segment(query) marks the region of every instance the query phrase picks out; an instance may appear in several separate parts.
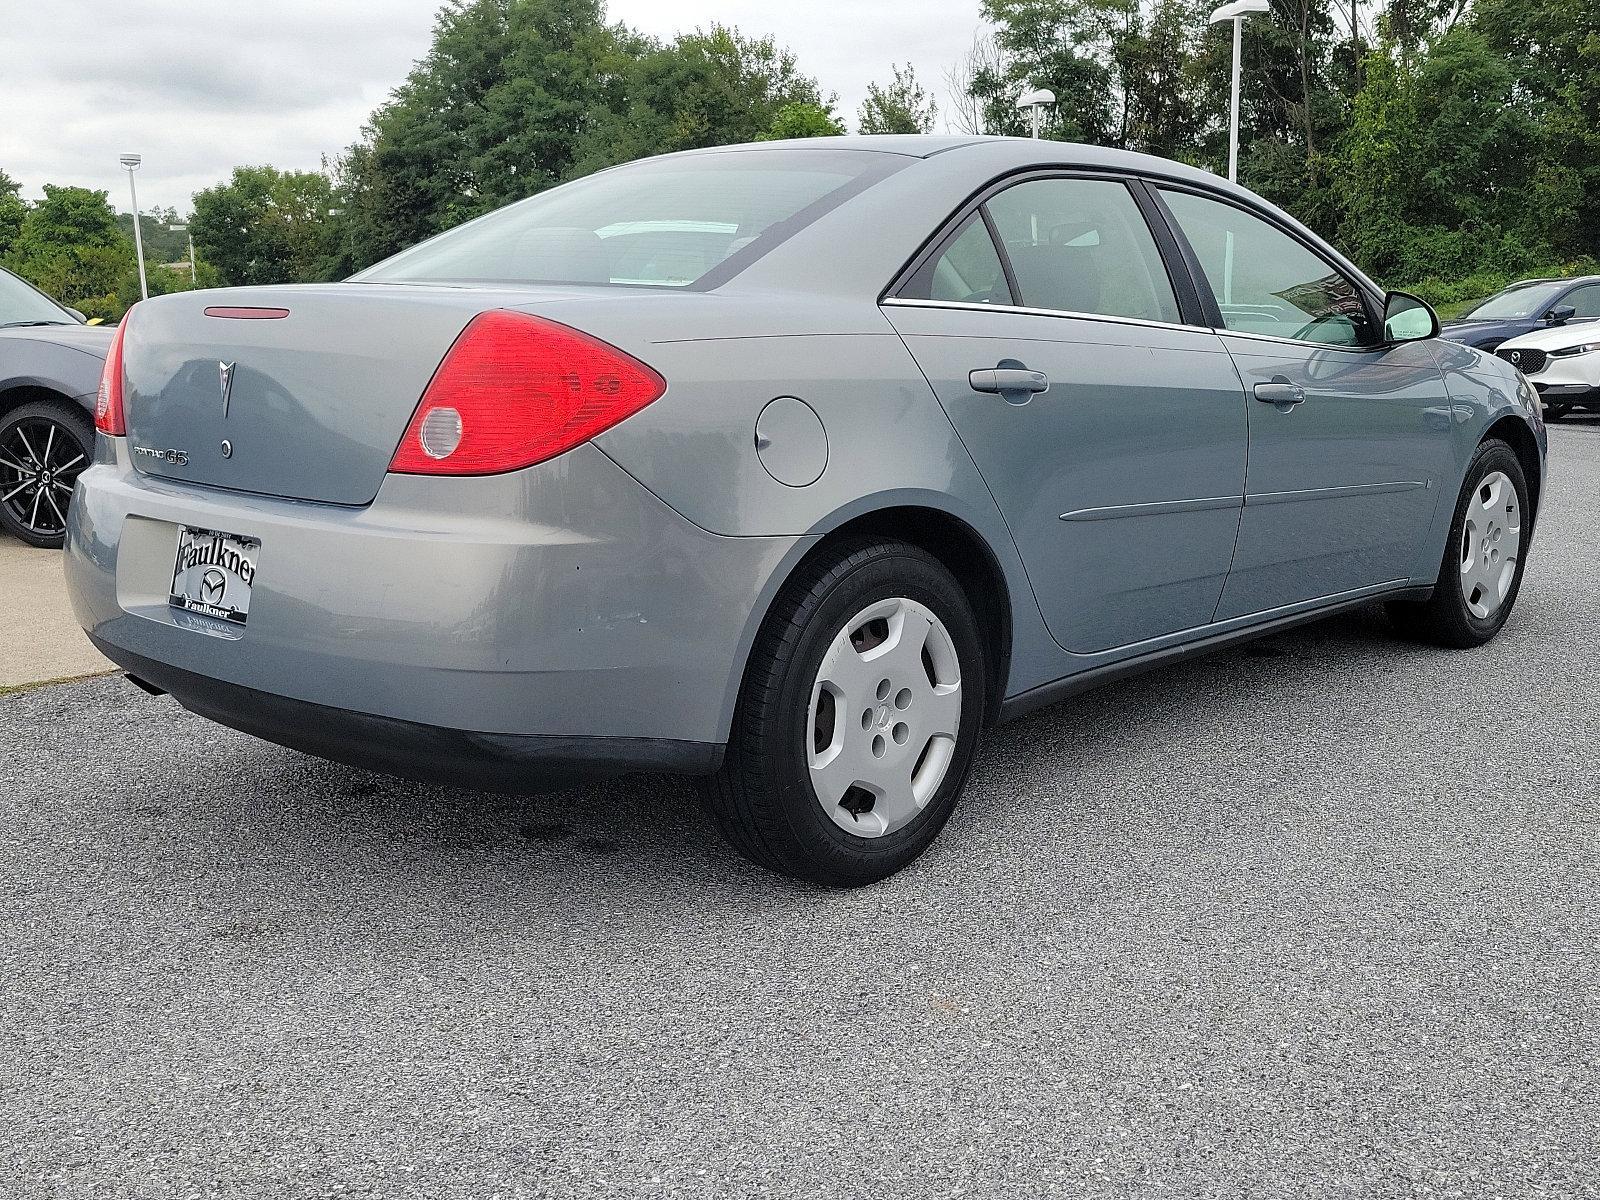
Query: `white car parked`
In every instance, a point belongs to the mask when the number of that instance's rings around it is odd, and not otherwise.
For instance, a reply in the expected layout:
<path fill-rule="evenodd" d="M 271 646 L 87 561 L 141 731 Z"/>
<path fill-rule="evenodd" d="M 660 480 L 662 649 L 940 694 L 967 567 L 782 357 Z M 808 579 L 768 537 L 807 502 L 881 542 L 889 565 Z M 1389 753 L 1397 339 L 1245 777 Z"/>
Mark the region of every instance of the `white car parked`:
<path fill-rule="evenodd" d="M 1521 371 L 1537 389 L 1543 401 L 1548 419 L 1559 419 L 1575 407 L 1600 412 L 1600 322 L 1583 322 L 1542 329 L 1507 340 L 1494 352 Z"/>

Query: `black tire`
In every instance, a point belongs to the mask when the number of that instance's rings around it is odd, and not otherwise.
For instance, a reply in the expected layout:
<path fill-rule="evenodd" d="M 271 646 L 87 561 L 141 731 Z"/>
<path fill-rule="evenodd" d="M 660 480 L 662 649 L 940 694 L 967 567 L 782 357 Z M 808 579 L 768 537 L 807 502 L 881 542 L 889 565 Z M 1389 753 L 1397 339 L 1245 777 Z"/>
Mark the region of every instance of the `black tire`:
<path fill-rule="evenodd" d="M 1455 511 L 1432 597 L 1425 602 L 1395 601 L 1386 606 L 1393 623 L 1406 637 L 1452 648 L 1472 648 L 1492 640 L 1509 618 L 1520 589 L 1533 518 L 1526 479 L 1520 460 L 1508 444 L 1492 438 L 1481 445 L 1469 465 Z M 1471 613 L 1460 582 L 1460 560 L 1467 509 L 1473 494 L 1487 476 L 1500 471 L 1510 479 L 1516 493 L 1522 524 L 1522 541 L 1514 573 L 1502 604 L 1485 619 Z"/>
<path fill-rule="evenodd" d="M 1546 406 L 1543 416 L 1547 422 L 1560 421 L 1568 415 L 1572 406 L 1568 404 L 1554 404 Z"/>
<path fill-rule="evenodd" d="M 847 542 L 805 564 L 781 590 L 755 642 L 743 682 L 724 767 L 703 786 L 706 802 L 728 842 L 751 861 L 789 876 L 831 886 L 860 886 L 880 880 L 910 863 L 934 840 L 953 810 L 970 769 L 986 711 L 988 683 L 981 637 L 969 602 L 960 584 L 936 558 L 919 548 L 900 542 L 871 539 Z M 828 647 L 847 623 L 873 601 L 901 596 L 926 606 L 942 621 L 955 648 L 961 674 L 962 700 L 955 747 L 944 777 L 919 814 L 903 827 L 876 838 L 853 835 L 829 818 L 812 787 L 807 758 L 812 689 Z"/>
<path fill-rule="evenodd" d="M 63 399 L 29 401 L 0 415 L 0 528 L 30 545 L 59 550 L 65 542 L 65 520 L 76 476 L 89 465 L 93 457 L 95 430 L 90 416 L 72 401 Z M 33 469 L 45 456 L 49 444 L 47 470 L 42 474 Z"/>

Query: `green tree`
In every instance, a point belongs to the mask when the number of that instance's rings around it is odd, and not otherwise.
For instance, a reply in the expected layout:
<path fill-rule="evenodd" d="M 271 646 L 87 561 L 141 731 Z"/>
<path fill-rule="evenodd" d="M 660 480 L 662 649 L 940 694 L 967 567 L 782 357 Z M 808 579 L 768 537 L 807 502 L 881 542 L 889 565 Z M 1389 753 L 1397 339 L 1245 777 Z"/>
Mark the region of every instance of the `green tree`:
<path fill-rule="evenodd" d="M 332 182 L 320 172 L 285 172 L 269 166 L 236 167 L 229 181 L 195 194 L 190 225 L 197 249 L 215 266 L 224 283 L 235 286 L 310 281 L 326 278 L 338 250 L 338 229 L 329 212 L 337 206 Z"/>
<path fill-rule="evenodd" d="M 6 257 L 6 266 L 61 302 L 95 316 L 119 315 L 125 305 L 118 300 L 119 287 L 131 277 L 137 298 L 137 267 L 133 245 L 120 234 L 107 192 L 46 183 L 43 198 L 29 208 Z"/>
<path fill-rule="evenodd" d="M 183 221 L 174 208 L 152 208 L 140 214 L 140 225 L 146 257 L 154 261 L 168 263 L 187 258 L 187 234 L 171 230 L 170 225 Z M 117 212 L 117 226 L 130 241 L 133 237 L 133 221 L 130 213 Z"/>
<path fill-rule="evenodd" d="M 620 30 L 615 33 L 624 83 L 618 94 L 590 115 L 590 128 L 571 173 L 575 175 L 647 155 L 755 140 L 770 131 L 785 105 L 806 104 L 826 107 L 816 80 L 800 72 L 793 55 L 769 38 L 751 38 L 730 27 L 715 25 L 662 43 Z"/>
<path fill-rule="evenodd" d="M 30 207 L 22 223 L 12 248 L 13 253 L 24 260 L 97 247 L 120 247 L 125 243 L 106 192 L 79 187 L 44 184 L 44 198 Z"/>
<path fill-rule="evenodd" d="M 1532 118 L 1535 154 L 1522 200 L 1529 211 L 1540 216 L 1544 235 L 1561 253 L 1600 255 L 1600 6 L 1588 0 L 1478 0 L 1471 19 L 1490 49 L 1508 64 L 1518 98 Z"/>
<path fill-rule="evenodd" d="M 0 259 L 7 254 L 17 238 L 28 208 L 20 197 L 20 183 L 0 169 Z"/>
<path fill-rule="evenodd" d="M 338 169 L 347 211 L 350 256 L 367 263 L 454 225 L 568 178 L 595 110 L 619 101 L 627 56 L 619 53 L 617 34 L 603 23 L 600 0 L 450 0 L 437 17 L 430 51 L 371 118 L 362 141 L 350 149 Z"/>
<path fill-rule="evenodd" d="M 893 81 L 884 88 L 874 82 L 868 84 L 868 95 L 858 111 L 858 131 L 863 134 L 924 134 L 932 131 L 937 115 L 937 103 L 917 80 L 913 67 L 908 62 L 904 68 L 893 66 Z"/>
<path fill-rule="evenodd" d="M 784 105 L 779 109 L 767 131 L 757 135 L 756 140 L 778 140 L 840 135 L 845 132 L 842 124 L 833 114 L 830 107 L 814 102 L 797 102 Z"/>

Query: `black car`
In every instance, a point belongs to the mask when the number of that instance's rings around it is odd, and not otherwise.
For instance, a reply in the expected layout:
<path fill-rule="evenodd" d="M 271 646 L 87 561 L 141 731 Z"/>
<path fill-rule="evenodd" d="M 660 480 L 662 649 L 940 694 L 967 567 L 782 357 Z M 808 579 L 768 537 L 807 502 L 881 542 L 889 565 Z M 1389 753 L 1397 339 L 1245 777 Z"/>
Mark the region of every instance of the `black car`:
<path fill-rule="evenodd" d="M 1546 327 L 1561 325 L 1568 322 L 1600 319 L 1600 275 L 1564 280 L 1538 279 L 1517 282 L 1480 303 L 1461 317 L 1443 324 L 1442 336 L 1492 353 L 1503 341 Z"/>
<path fill-rule="evenodd" d="M 90 326 L 78 312 L 60 305 L 12 273 L 0 269 L 0 529 L 36 547 L 58 548 L 64 543 L 67 511 L 76 478 L 92 459 L 95 431 L 93 419 L 96 394 L 113 333 L 109 327 Z"/>

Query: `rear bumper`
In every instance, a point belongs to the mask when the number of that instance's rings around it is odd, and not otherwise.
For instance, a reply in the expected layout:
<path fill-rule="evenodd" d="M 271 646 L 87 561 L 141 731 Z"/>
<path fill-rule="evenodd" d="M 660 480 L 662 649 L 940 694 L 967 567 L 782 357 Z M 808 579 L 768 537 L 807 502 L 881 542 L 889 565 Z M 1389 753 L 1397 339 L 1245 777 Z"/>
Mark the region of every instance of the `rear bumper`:
<path fill-rule="evenodd" d="M 625 737 L 574 737 L 482 733 L 423 724 L 328 707 L 218 681 L 138 655 L 90 635 L 97 648 L 144 686 L 168 693 L 193 713 L 266 740 L 333 761 L 431 783 L 518 793 L 554 789 L 592 778 L 635 772 L 710 774 L 720 766 L 725 748 L 722 744 Z"/>
<path fill-rule="evenodd" d="M 687 522 L 592 445 L 523 472 L 475 480 L 389 476 L 371 506 L 347 509 L 181 485 L 132 470 L 125 440 L 100 438 L 95 465 L 81 477 L 71 510 L 65 569 L 75 614 L 106 656 L 209 718 L 302 750 L 403 775 L 522 790 L 620 769 L 712 770 L 727 738 L 740 675 L 759 617 L 805 538 L 720 538 Z M 260 539 L 259 565 L 243 630 L 169 608 L 167 598 L 180 523 Z"/>

